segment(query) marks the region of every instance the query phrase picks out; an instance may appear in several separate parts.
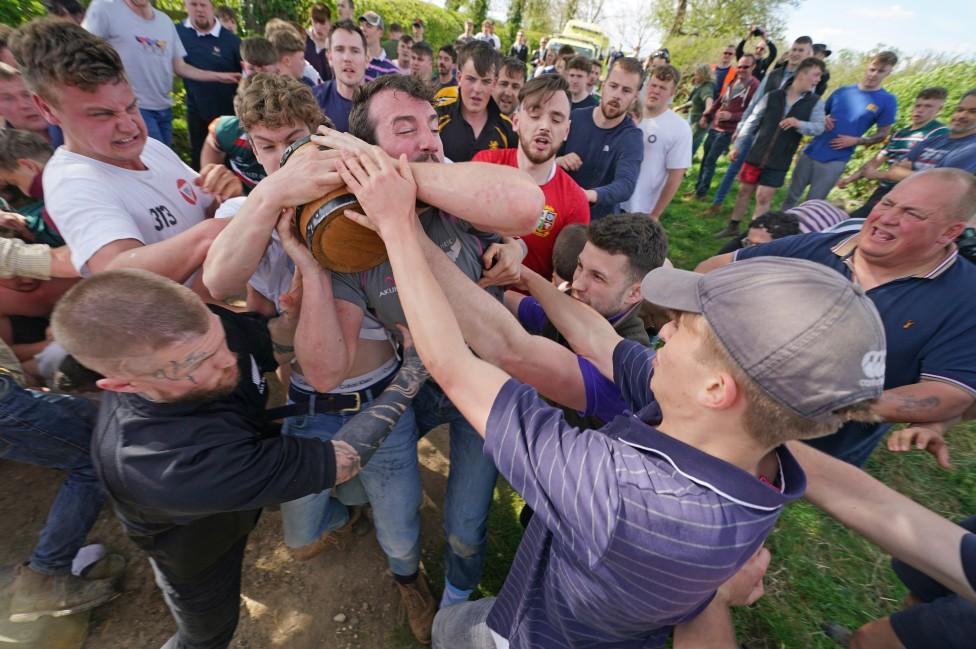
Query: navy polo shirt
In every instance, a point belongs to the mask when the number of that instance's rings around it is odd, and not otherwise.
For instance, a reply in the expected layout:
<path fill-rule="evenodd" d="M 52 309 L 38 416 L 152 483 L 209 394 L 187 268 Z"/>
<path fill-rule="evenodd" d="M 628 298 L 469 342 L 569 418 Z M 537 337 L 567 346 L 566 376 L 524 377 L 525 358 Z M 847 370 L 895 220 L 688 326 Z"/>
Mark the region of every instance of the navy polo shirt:
<path fill-rule="evenodd" d="M 331 119 L 338 131 L 347 132 L 349 128 L 349 117 L 353 102 L 341 96 L 338 92 L 335 80 L 331 80 L 315 86 L 312 90 L 313 94 L 324 114 Z"/>
<path fill-rule="evenodd" d="M 183 61 L 202 70 L 225 72 L 241 72 L 240 39 L 230 31 L 219 27 L 219 22 L 212 32 L 200 36 L 197 31 L 184 23 L 176 23 L 176 29 L 187 53 Z M 234 115 L 233 99 L 237 89 L 236 85 L 232 83 L 206 82 L 183 79 L 186 90 L 187 111 L 198 116 L 208 123 L 220 115 Z"/>
<path fill-rule="evenodd" d="M 656 649 L 663 646 L 673 626 L 693 618 L 708 605 L 718 587 L 731 576 L 755 553 L 775 524 L 783 505 L 801 496 L 806 486 L 803 471 L 784 446 L 776 450 L 780 466 L 779 489 L 769 486 L 746 471 L 688 445 L 654 428 L 662 414 L 649 388 L 654 351 L 637 342 L 623 339 L 613 353 L 614 379 L 628 410 L 599 430 L 581 430 L 566 423 L 562 411 L 543 402 L 533 388 L 509 379 L 493 402 L 486 426 L 485 452 L 535 513 L 486 622 L 490 628 L 509 642 L 512 649 L 590 647 L 602 646 L 620 649 Z"/>
<path fill-rule="evenodd" d="M 887 345 L 885 390 L 928 380 L 944 381 L 976 396 L 976 296 L 976 266 L 961 257 L 954 249 L 945 260 L 925 274 L 905 277 L 885 283 L 866 292 L 876 306 L 884 325 Z M 850 279 L 852 258 L 859 234 L 843 233 L 815 233 L 790 236 L 766 244 L 740 249 L 733 254 L 735 260 L 764 256 L 776 256 L 806 259 L 826 265 Z M 879 428 L 879 424 L 848 423 L 833 435 L 809 441 L 812 445 L 834 455 L 841 456 Z"/>

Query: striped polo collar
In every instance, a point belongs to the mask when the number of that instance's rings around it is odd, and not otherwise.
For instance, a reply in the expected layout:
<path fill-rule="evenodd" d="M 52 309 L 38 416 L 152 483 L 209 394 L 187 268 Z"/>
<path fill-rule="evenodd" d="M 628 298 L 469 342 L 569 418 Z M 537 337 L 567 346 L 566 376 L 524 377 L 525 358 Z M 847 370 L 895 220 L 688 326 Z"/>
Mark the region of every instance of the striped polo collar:
<path fill-rule="evenodd" d="M 948 248 L 951 252 L 947 256 L 932 268 L 927 271 L 921 272 L 908 276 L 923 279 L 934 279 L 938 277 L 948 270 L 958 260 L 958 250 L 954 244 L 949 244 Z M 850 267 L 853 254 L 857 247 L 860 234 L 859 231 L 834 245 L 831 250 L 835 255 L 841 258 Z"/>

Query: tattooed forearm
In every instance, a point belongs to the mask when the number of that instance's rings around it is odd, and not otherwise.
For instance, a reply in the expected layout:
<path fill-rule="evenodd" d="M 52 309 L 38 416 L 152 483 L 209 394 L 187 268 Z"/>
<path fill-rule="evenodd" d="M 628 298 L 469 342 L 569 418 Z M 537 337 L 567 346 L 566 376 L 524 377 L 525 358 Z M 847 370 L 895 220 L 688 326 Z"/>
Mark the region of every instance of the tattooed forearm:
<path fill-rule="evenodd" d="M 418 392 L 428 375 L 414 348 L 408 346 L 405 350 L 403 363 L 394 379 L 381 395 L 372 401 L 369 406 L 344 425 L 332 440 L 345 442 L 357 451 L 362 464 L 365 465 L 390 433 L 398 420 Z"/>
<path fill-rule="evenodd" d="M 361 471 L 361 459 L 359 453 L 351 446 L 346 442 L 334 439 L 332 443 L 335 455 L 336 467 L 336 475 L 335 484 L 341 484 L 355 477 Z"/>
<path fill-rule="evenodd" d="M 918 416 L 923 413 L 933 411 L 941 406 L 941 401 L 938 397 L 933 395 L 927 396 L 918 396 L 910 394 L 898 393 L 884 393 L 880 399 L 880 405 L 886 409 L 890 409 L 907 416 L 911 416 L 914 418 L 905 421 L 915 421 L 914 417 Z"/>

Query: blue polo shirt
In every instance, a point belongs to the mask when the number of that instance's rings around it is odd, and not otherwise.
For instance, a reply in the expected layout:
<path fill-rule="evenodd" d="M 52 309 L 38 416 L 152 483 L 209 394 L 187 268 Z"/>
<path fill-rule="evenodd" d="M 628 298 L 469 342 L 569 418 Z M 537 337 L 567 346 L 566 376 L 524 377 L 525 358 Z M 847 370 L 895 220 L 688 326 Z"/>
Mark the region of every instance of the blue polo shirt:
<path fill-rule="evenodd" d="M 225 72 L 241 72 L 240 39 L 227 29 L 221 28 L 218 21 L 210 33 L 202 35 L 184 22 L 176 24 L 176 29 L 186 51 L 185 62 L 202 70 Z M 237 89 L 236 85 L 232 83 L 207 82 L 185 79 L 187 111 L 199 117 L 208 123 L 220 115 L 234 115 L 233 99 Z"/>
<path fill-rule="evenodd" d="M 885 390 L 928 380 L 944 381 L 976 396 L 976 296 L 976 267 L 953 251 L 942 263 L 924 274 L 900 278 L 878 286 L 866 292 L 874 303 L 883 321 L 887 345 Z M 852 258 L 859 234 L 843 233 L 815 233 L 790 236 L 769 243 L 741 249 L 734 253 L 735 260 L 766 256 L 775 256 L 808 259 L 828 266 L 850 279 Z M 836 456 L 842 457 L 885 424 L 852 423 L 845 424 L 836 434 L 810 441 L 811 445 Z"/>
<path fill-rule="evenodd" d="M 897 100 L 894 95 L 881 88 L 869 91 L 861 90 L 856 84 L 839 88 L 829 96 L 825 105 L 826 112 L 835 122 L 834 128 L 814 138 L 804 150 L 805 154 L 819 162 L 845 161 L 850 159 L 856 147 L 851 147 L 837 150 L 830 148 L 830 141 L 838 135 L 850 135 L 860 137 L 874 125 L 881 127 L 892 125 L 895 121 L 897 114 Z"/>
<path fill-rule="evenodd" d="M 580 430 L 565 423 L 562 411 L 543 402 L 532 388 L 511 379 L 500 389 L 487 420 L 485 448 L 505 477 L 536 512 L 522 540 L 508 576 L 488 616 L 488 626 L 517 649 L 611 646 L 617 649 L 656 649 L 663 646 L 673 626 L 693 618 L 708 605 L 717 589 L 747 561 L 770 533 L 783 505 L 801 496 L 806 486 L 803 471 L 784 447 L 778 449 L 781 489 L 771 487 L 745 471 L 683 443 L 655 429 L 661 411 L 649 389 L 654 351 L 634 341 L 622 340 L 613 351 L 614 380 L 630 410 L 599 430 Z"/>
<path fill-rule="evenodd" d="M 951 138 L 950 133 L 942 131 L 931 135 L 922 141 L 914 145 L 908 152 L 906 158 L 911 161 L 913 170 L 920 171 L 940 167 L 958 168 L 971 173 L 976 173 L 976 134 L 971 135 L 960 138 Z"/>

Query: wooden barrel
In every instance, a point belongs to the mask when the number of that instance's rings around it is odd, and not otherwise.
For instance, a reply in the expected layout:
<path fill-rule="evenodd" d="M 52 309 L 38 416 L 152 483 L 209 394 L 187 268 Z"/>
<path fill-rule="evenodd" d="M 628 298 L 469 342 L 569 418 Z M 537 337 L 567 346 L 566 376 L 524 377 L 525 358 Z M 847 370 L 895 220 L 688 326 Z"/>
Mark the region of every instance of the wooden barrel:
<path fill-rule="evenodd" d="M 373 231 L 358 224 L 344 216 L 343 211 L 349 209 L 359 212 L 363 211 L 356 198 L 344 186 L 310 203 L 296 207 L 295 218 L 299 234 L 316 259 L 323 267 L 336 272 L 362 272 L 387 260 L 387 253 L 382 239 Z M 290 145 L 281 158 L 281 166 L 285 167 L 287 161 L 315 150 L 316 145 L 310 141 L 309 135 Z"/>

